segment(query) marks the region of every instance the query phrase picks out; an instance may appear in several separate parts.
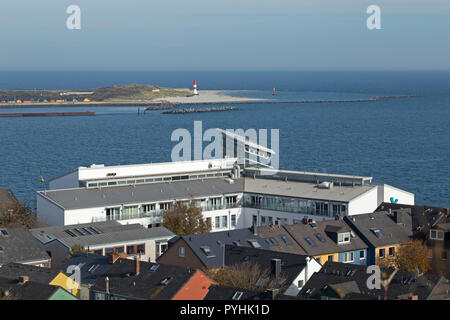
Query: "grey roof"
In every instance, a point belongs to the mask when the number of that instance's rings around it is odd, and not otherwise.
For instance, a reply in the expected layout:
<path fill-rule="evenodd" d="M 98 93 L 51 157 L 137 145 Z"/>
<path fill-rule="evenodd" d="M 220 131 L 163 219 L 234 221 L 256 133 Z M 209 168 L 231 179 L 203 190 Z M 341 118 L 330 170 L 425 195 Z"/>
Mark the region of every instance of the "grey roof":
<path fill-rule="evenodd" d="M 98 255 L 86 253 L 76 253 L 61 267 L 61 271 L 67 274 L 69 274 L 67 271 L 70 265 L 77 265 L 80 269 L 80 279 L 82 284 L 88 284 L 93 285 L 97 279 L 104 276 L 107 271 L 111 268 L 112 264 L 109 256 Z"/>
<path fill-rule="evenodd" d="M 39 191 L 39 194 L 49 199 L 65 209 L 75 209 L 95 207 L 115 206 L 116 205 L 163 201 L 172 201 L 176 199 L 185 199 L 217 195 L 238 193 L 243 191 L 243 179 L 236 179 L 232 185 L 223 178 L 210 178 L 202 180 L 193 180 L 159 183 L 153 183 L 131 186 L 120 186 L 100 188 L 84 188 L 46 191 Z"/>
<path fill-rule="evenodd" d="M 131 299 L 143 299 L 168 300 L 174 297 L 177 292 L 186 284 L 196 271 L 188 268 L 160 264 L 155 271 L 150 271 L 151 267 L 158 264 L 140 261 L 140 272 L 137 276 L 134 274 L 135 268 L 135 261 L 132 260 L 119 258 L 109 269 L 105 274 L 105 277 L 101 277 L 96 280 L 91 290 L 104 293 L 106 289 L 105 282 L 106 275 L 109 279 L 109 289 L 111 294 L 117 295 Z M 166 286 L 161 283 L 165 278 L 171 278 L 171 280 Z"/>
<path fill-rule="evenodd" d="M 282 225 L 278 224 L 278 225 L 263 226 L 257 227 L 258 235 L 260 237 L 269 245 L 270 250 L 289 253 L 300 254 L 307 254 L 307 252 L 302 248 Z M 273 240 L 275 240 L 277 244 L 273 244 Z M 280 236 L 284 236 L 283 238 Z M 284 238 L 286 241 L 282 239 Z"/>
<path fill-rule="evenodd" d="M 13 279 L 0 277 L 0 288 L 9 292 L 8 299 L 15 300 L 47 300 L 53 296 L 58 290 L 65 290 L 60 287 L 42 283 L 32 281 L 28 281 L 22 284 L 17 281 L 19 280 Z M 71 295 L 69 292 L 65 291 L 67 295 Z"/>
<path fill-rule="evenodd" d="M 353 187 L 349 186 L 335 186 L 330 189 L 323 188 L 318 188 L 316 184 L 312 183 L 295 181 L 283 181 L 271 179 L 253 178 L 245 178 L 245 182 L 244 191 L 248 193 L 260 193 L 281 196 L 295 197 L 320 200 L 327 200 L 344 202 L 348 202 L 353 199 L 374 188 L 374 185 L 358 185 Z"/>
<path fill-rule="evenodd" d="M 232 300 L 233 296 L 238 292 L 242 292 L 242 295 L 239 300 L 260 300 L 263 293 L 261 292 L 248 290 L 237 288 L 227 286 L 217 285 L 211 285 L 206 296 L 205 295 L 204 300 Z"/>
<path fill-rule="evenodd" d="M 355 237 L 350 236 L 350 243 L 342 244 L 338 244 L 336 239 L 330 236 L 332 232 L 350 232 L 349 226 L 342 220 L 327 220 L 323 221 L 319 221 L 315 222 L 315 229 L 309 224 L 299 224 L 285 225 L 284 227 L 295 241 L 303 248 L 306 254 L 314 256 L 317 255 L 328 254 L 340 252 L 344 252 L 368 248 L 367 244 L 359 237 L 355 233 Z M 311 246 L 306 240 L 305 238 L 309 238 L 314 242 L 315 246 Z M 320 241 L 316 235 L 316 234 L 320 234 L 325 241 L 325 242 Z"/>
<path fill-rule="evenodd" d="M 131 241 L 146 240 L 164 238 L 171 238 L 175 235 L 165 227 L 145 228 L 140 224 L 133 224 L 123 225 L 115 221 L 107 221 L 105 222 L 100 222 L 72 225 L 60 226 L 56 226 L 32 229 L 31 232 L 37 239 L 43 243 L 47 243 L 56 239 L 71 248 L 76 245 L 82 245 L 86 247 L 127 242 Z M 70 235 L 65 231 L 72 229 L 88 228 L 91 227 L 95 227 L 104 233 L 83 236 L 79 235 L 75 237 Z"/>
<path fill-rule="evenodd" d="M 299 296 L 314 298 L 326 285 L 336 285 L 340 288 L 340 284 L 344 284 L 346 294 L 354 293 L 356 299 L 360 299 L 364 296 L 384 299 L 384 289 L 368 289 L 367 284 L 368 275 L 367 270 L 368 266 L 334 262 L 327 261 L 319 272 L 314 273 L 302 289 L 299 294 Z M 392 280 L 388 288 L 387 295 L 389 299 L 393 299 L 411 294 L 418 295 L 420 300 L 430 298 L 433 290 L 438 284 L 442 282 L 440 277 L 433 275 L 424 275 L 420 277 L 415 277 L 414 274 L 404 271 L 398 271 Z M 382 271 L 386 271 L 389 274 L 394 271 L 382 267 Z M 357 288 L 354 283 L 350 284 L 349 282 L 356 282 Z M 309 293 L 308 289 L 314 289 Z"/>
<path fill-rule="evenodd" d="M 45 260 L 50 260 L 50 256 L 46 252 L 39 242 L 34 238 L 30 231 L 22 227 L 13 227 L 9 228 L 0 228 L 1 229 L 6 229 L 9 235 L 5 237 L 0 234 L 0 246 L 2 250 L 0 250 L 0 265 L 10 262 L 17 262 L 26 263 Z"/>
<path fill-rule="evenodd" d="M 13 201 L 17 200 L 16 199 L 14 195 L 10 189 L 0 189 L 0 203 L 7 203 Z"/>
<path fill-rule="evenodd" d="M 223 178 L 210 178 L 202 180 L 192 180 L 158 183 L 140 184 L 133 186 L 120 186 L 96 188 L 83 188 L 45 191 L 38 191 L 39 194 L 65 209 L 75 209 L 123 205 L 149 202 L 168 201 L 179 199 L 185 199 L 205 197 L 217 195 L 241 193 L 262 193 L 270 195 L 347 202 L 374 188 L 374 185 L 360 185 L 352 187 L 346 186 L 336 186 L 330 189 L 317 188 L 315 183 L 292 181 L 281 181 L 272 179 L 254 178 L 245 177 L 234 179 L 234 183 L 229 183 Z"/>
<path fill-rule="evenodd" d="M 286 281 L 285 285 L 289 286 L 306 266 L 306 259 L 309 256 L 279 252 L 275 252 L 270 250 L 258 249 L 246 247 L 240 247 L 228 245 L 226 247 L 226 266 L 238 265 L 247 262 L 251 264 L 258 264 L 262 270 L 269 270 L 270 273 L 272 269 L 272 259 L 281 259 L 281 275 Z"/>
<path fill-rule="evenodd" d="M 186 235 L 181 237 L 193 251 L 202 262 L 206 268 L 211 268 L 218 267 L 223 265 L 224 249 L 223 245 L 234 245 L 234 242 L 239 242 L 240 245 L 246 247 L 251 247 L 249 240 L 255 240 L 260 244 L 262 248 L 270 250 L 271 249 L 268 243 L 258 236 L 253 233 L 252 228 L 248 228 L 244 229 L 237 229 L 226 231 L 190 235 Z M 213 256 L 207 257 L 201 247 L 209 247 L 213 254 Z M 171 240 L 172 243 L 179 239 L 179 236 Z"/>
<path fill-rule="evenodd" d="M 408 242 L 412 236 L 411 224 L 397 224 L 387 212 L 376 212 L 372 213 L 353 215 L 350 217 L 344 217 L 344 220 L 354 229 L 356 233 L 360 233 L 363 237 L 375 247 L 379 247 Z M 382 235 L 379 239 L 375 233 L 375 230 L 380 230 Z M 410 215 L 408 219 L 411 219 Z"/>
<path fill-rule="evenodd" d="M 50 283 L 57 275 L 60 271 L 54 269 L 38 267 L 34 266 L 21 264 L 17 263 L 8 263 L 0 267 L 0 277 L 17 280 L 21 276 L 28 276 L 30 281 L 46 284 Z"/>

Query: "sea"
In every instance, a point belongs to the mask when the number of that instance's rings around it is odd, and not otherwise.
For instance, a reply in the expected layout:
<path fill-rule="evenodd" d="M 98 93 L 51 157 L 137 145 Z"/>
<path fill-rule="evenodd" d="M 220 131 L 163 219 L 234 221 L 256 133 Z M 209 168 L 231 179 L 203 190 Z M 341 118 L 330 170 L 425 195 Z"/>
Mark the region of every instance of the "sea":
<path fill-rule="evenodd" d="M 160 111 L 152 111 L 142 115 L 142 107 L 81 107 L 26 109 L 19 108 L 0 109 L 0 112 L 95 111 L 95 116 L 57 117 L 0 118 L 0 188 L 10 188 L 18 198 L 25 199 L 30 206 L 35 207 L 35 191 L 48 188 L 48 180 L 80 167 L 94 164 L 117 165 L 171 161 L 171 151 L 177 142 L 171 141 L 172 132 L 181 127 L 193 133 L 194 121 L 202 121 L 203 131 L 212 128 L 235 129 L 279 129 L 279 165 L 281 169 L 367 176 L 372 176 L 375 182 L 389 184 L 414 193 L 416 204 L 444 207 L 450 207 L 450 72 L 429 71 L 348 71 L 183 71 L 2 71 L 0 75 L 0 89 L 88 89 L 113 85 L 139 83 L 178 88 L 191 88 L 194 78 L 198 83 L 199 94 L 206 89 L 229 90 L 230 95 L 283 100 L 331 100 L 326 103 L 303 103 L 245 104 L 235 105 L 239 110 L 227 112 L 180 114 L 164 114 Z M 351 100 L 368 99 L 378 96 L 397 96 L 402 95 L 414 96 L 406 98 L 383 99 L 375 102 L 331 102 L 337 100 Z M 272 96 L 272 87 L 276 87 L 276 97 Z M 41 183 L 41 174 L 46 182 Z"/>

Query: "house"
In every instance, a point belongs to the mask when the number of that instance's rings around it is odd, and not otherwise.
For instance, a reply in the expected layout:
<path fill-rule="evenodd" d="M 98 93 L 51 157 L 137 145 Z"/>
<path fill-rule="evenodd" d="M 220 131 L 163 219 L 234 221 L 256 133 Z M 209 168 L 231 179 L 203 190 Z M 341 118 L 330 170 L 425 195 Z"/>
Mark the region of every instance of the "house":
<path fill-rule="evenodd" d="M 134 261 L 128 259 L 116 258 L 104 277 L 97 279 L 91 289 L 92 300 L 197 300 L 201 300 L 207 295 L 209 286 L 216 283 L 207 277 L 202 271 L 193 269 L 139 261 L 138 258 Z"/>
<path fill-rule="evenodd" d="M 193 268 L 204 268 L 208 269 L 223 266 L 224 262 L 224 245 L 235 245 L 243 247 L 249 247 L 260 248 L 269 250 L 296 253 L 297 254 L 305 254 L 304 250 L 290 238 L 289 234 L 280 226 L 275 226 L 255 227 L 210 233 L 197 234 L 173 237 L 169 242 L 169 246 L 167 250 L 157 261 L 161 263 L 180 266 L 187 266 Z M 207 251 L 213 254 L 204 254 Z"/>
<path fill-rule="evenodd" d="M 412 239 L 412 221 L 410 215 L 403 211 L 396 211 L 390 214 L 384 211 L 377 212 L 348 217 L 344 217 L 344 220 L 352 229 L 369 247 L 368 254 L 368 265 L 377 264 L 377 265 L 395 257 L 396 253 L 401 245 L 408 242 Z"/>
<path fill-rule="evenodd" d="M 267 285 L 272 289 L 280 289 L 280 293 L 292 296 L 296 296 L 300 290 L 310 277 L 321 268 L 321 264 L 314 259 L 307 256 L 273 251 L 240 246 L 225 245 L 225 265 L 228 266 L 240 265 L 244 263 L 258 265 L 260 269 L 270 272 L 270 278 L 261 278 L 255 284 L 262 287 Z"/>
<path fill-rule="evenodd" d="M 52 256 L 52 260 L 55 267 L 61 266 L 64 260 L 75 246 L 81 246 L 86 250 L 92 253 L 103 255 L 126 253 L 128 257 L 132 259 L 139 254 L 144 261 L 155 261 L 166 249 L 168 240 L 175 235 L 165 227 L 145 228 L 140 224 L 131 224 L 123 225 L 116 221 L 111 221 L 63 226 L 56 226 L 31 229 L 33 235 Z"/>
<path fill-rule="evenodd" d="M 21 279 L 24 277 L 32 282 L 46 285 L 50 285 L 64 289 L 66 291 L 71 293 L 75 296 L 79 296 L 78 287 L 77 283 L 74 281 L 67 275 L 61 272 L 57 269 L 53 269 L 38 267 L 34 266 L 15 263 L 9 263 L 1 266 L 0 269 L 0 277 L 11 279 L 16 281 Z"/>
<path fill-rule="evenodd" d="M 368 278 L 373 274 L 367 272 L 367 266 L 334 262 L 327 261 L 319 272 L 314 273 L 302 289 L 298 296 L 311 299 L 348 299 L 361 300 L 366 299 L 381 300 L 385 298 L 385 290 L 380 286 L 380 289 L 369 289 L 367 284 Z M 433 300 L 436 299 L 450 299 L 449 290 L 450 286 L 446 278 L 433 275 L 418 275 L 404 271 L 397 271 L 388 287 L 386 294 L 387 299 Z M 382 272 L 392 273 L 394 269 L 388 269 L 382 268 Z"/>
<path fill-rule="evenodd" d="M 16 279 L 4 278 L 0 277 L 0 299 L 13 300 L 77 300 L 77 298 L 62 288 L 55 286 L 31 281 L 26 277 L 22 277 L 18 280 Z"/>
<path fill-rule="evenodd" d="M 51 258 L 49 255 L 28 230 L 23 227 L 12 227 L 4 228 L 0 227 L 0 266 L 4 264 L 12 262 L 43 267 L 51 268 Z"/>
<path fill-rule="evenodd" d="M 76 272 L 78 273 L 78 277 L 71 277 L 79 282 L 74 286 L 79 290 L 78 297 L 82 300 L 91 300 L 90 289 L 98 278 L 103 277 L 113 264 L 114 259 L 113 255 L 108 256 L 86 253 L 82 253 L 78 252 L 71 256 L 69 260 L 61 267 L 61 271 L 67 275 L 70 275 Z"/>
<path fill-rule="evenodd" d="M 309 221 L 305 220 L 302 224 L 284 225 L 283 227 L 289 234 L 304 250 L 306 255 L 312 256 L 319 261 L 322 265 L 327 261 L 332 261 L 359 264 L 367 265 L 368 261 L 368 245 L 358 236 L 350 228 L 343 220 Z"/>
<path fill-rule="evenodd" d="M 404 205 L 383 203 L 376 211 L 388 211 L 392 213 L 398 212 L 407 212 L 412 218 L 412 231 L 414 239 L 421 241 L 428 246 L 430 263 L 432 268 L 431 273 L 450 277 L 450 261 L 448 257 L 450 253 L 450 244 L 448 238 L 448 223 L 450 223 L 450 208 L 445 208 L 416 205 Z"/>

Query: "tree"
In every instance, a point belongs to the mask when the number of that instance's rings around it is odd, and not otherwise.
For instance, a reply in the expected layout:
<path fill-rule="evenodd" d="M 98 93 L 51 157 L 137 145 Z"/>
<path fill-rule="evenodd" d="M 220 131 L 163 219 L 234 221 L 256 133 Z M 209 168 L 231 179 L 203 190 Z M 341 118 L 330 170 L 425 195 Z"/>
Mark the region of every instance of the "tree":
<path fill-rule="evenodd" d="M 79 253 L 88 253 L 88 251 L 84 248 L 85 247 L 79 244 L 75 244 L 70 251 L 69 255 L 65 257 L 66 258 L 62 261 L 67 262 L 74 254 Z"/>
<path fill-rule="evenodd" d="M 206 274 L 220 285 L 261 292 L 271 288 L 276 288 L 284 290 L 287 289 L 287 279 L 282 273 L 276 280 L 269 269 L 263 269 L 258 263 L 251 263 L 247 261 L 242 263 L 229 266 L 222 268 L 208 269 L 204 271 Z M 259 281 L 264 280 L 266 281 Z"/>
<path fill-rule="evenodd" d="M 191 234 L 203 233 L 207 233 L 211 231 L 211 223 L 204 220 L 202 212 L 200 208 L 196 207 L 193 201 L 191 201 L 191 205 L 187 206 L 181 203 L 177 203 L 174 207 L 170 209 L 164 214 L 162 223 L 164 227 L 165 227 L 174 233 L 179 236 Z"/>
<path fill-rule="evenodd" d="M 0 227 L 10 227 L 23 226 L 29 229 L 37 226 L 36 215 L 33 213 L 31 208 L 26 204 L 24 200 L 16 200 L 9 202 L 0 204 Z"/>
<path fill-rule="evenodd" d="M 395 263 L 396 268 L 406 271 L 411 272 L 415 272 L 416 267 L 418 268 L 420 273 L 425 273 L 429 271 L 431 267 L 428 257 L 428 250 L 426 246 L 419 240 L 414 240 L 402 245 L 401 245 L 396 256 Z"/>

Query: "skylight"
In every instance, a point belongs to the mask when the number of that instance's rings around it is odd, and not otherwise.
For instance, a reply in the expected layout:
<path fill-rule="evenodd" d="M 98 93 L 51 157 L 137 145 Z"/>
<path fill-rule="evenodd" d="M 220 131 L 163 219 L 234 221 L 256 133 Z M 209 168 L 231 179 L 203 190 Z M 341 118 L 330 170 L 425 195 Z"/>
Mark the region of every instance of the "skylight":
<path fill-rule="evenodd" d="M 372 230 L 377 237 L 377 238 L 381 238 L 383 237 L 383 233 L 378 229 L 372 229 Z"/>
<path fill-rule="evenodd" d="M 0 231 L 2 235 L 2 236 L 7 237 L 9 237 L 9 233 L 8 233 L 7 229 L 0 229 Z"/>
<path fill-rule="evenodd" d="M 242 246 L 239 240 L 235 241 L 233 241 L 233 244 L 236 246 Z"/>
<path fill-rule="evenodd" d="M 316 245 L 315 243 L 311 238 L 307 237 L 306 236 L 305 240 L 307 243 L 313 247 L 317 246 Z"/>
<path fill-rule="evenodd" d="M 258 241 L 257 241 L 253 239 L 252 240 L 248 240 L 249 243 L 251 244 L 253 248 L 261 248 L 261 246 Z"/>
<path fill-rule="evenodd" d="M 215 256 L 209 247 L 201 247 L 202 251 L 204 252 L 207 257 L 215 257 Z"/>
<path fill-rule="evenodd" d="M 283 241 L 284 243 L 288 245 L 292 245 L 292 241 L 288 238 L 287 239 L 286 235 L 279 235 L 279 236 Z"/>
<path fill-rule="evenodd" d="M 242 298 L 243 292 L 237 291 L 237 293 L 236 291 L 231 299 L 234 300 L 240 300 L 241 296 Z"/>
<path fill-rule="evenodd" d="M 319 233 L 315 233 L 315 237 L 321 242 L 323 243 L 326 242 L 325 238 Z"/>
<path fill-rule="evenodd" d="M 160 265 L 159 264 L 155 264 L 153 265 L 149 268 L 149 272 L 154 272 L 158 269 Z"/>
<path fill-rule="evenodd" d="M 271 237 L 270 238 L 266 238 L 265 240 L 268 245 L 274 246 L 278 246 L 279 244 L 277 240 L 275 238 Z"/>

